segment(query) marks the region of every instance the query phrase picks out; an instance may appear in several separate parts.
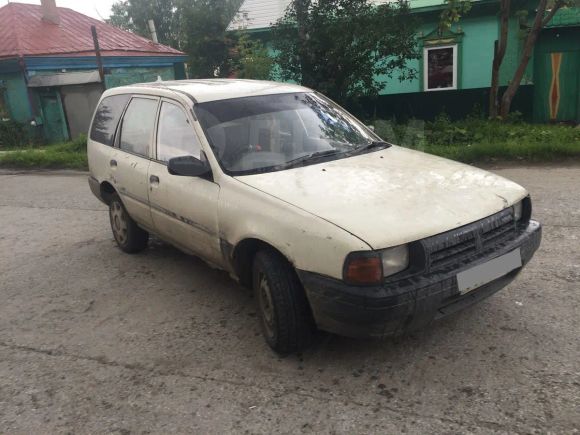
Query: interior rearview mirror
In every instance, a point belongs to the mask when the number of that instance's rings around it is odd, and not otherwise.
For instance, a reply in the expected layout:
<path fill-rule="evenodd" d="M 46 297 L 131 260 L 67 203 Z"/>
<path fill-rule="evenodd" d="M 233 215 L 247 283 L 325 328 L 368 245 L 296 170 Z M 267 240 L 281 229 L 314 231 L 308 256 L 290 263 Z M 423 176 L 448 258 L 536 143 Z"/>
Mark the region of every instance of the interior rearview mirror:
<path fill-rule="evenodd" d="M 202 161 L 192 156 L 182 156 L 173 158 L 168 161 L 168 171 L 171 175 L 195 177 L 199 177 L 206 178 L 211 173 L 211 169 L 207 161 Z"/>

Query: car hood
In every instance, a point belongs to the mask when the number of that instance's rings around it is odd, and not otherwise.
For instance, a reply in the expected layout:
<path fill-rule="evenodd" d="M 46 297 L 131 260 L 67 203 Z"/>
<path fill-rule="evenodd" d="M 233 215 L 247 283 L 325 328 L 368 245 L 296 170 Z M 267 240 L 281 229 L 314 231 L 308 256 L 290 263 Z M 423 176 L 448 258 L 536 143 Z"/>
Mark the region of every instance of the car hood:
<path fill-rule="evenodd" d="M 438 234 L 483 218 L 500 211 L 526 196 L 526 190 L 515 183 L 483 170 L 427 154 L 395 146 L 386 149 L 343 159 L 275 172 L 237 177 L 239 181 L 326 220 L 357 236 L 375 249 L 394 246 Z"/>

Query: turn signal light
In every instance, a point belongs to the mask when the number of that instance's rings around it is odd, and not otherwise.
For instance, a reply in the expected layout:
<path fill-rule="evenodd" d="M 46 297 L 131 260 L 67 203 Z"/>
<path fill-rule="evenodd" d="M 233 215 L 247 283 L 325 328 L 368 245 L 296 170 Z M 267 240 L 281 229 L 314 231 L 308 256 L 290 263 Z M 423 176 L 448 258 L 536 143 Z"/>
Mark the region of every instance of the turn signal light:
<path fill-rule="evenodd" d="M 370 256 L 368 255 L 354 256 L 350 256 L 345 263 L 344 274 L 344 280 L 348 283 L 354 285 L 369 285 L 380 284 L 383 278 L 382 267 L 382 262 L 379 254 Z"/>

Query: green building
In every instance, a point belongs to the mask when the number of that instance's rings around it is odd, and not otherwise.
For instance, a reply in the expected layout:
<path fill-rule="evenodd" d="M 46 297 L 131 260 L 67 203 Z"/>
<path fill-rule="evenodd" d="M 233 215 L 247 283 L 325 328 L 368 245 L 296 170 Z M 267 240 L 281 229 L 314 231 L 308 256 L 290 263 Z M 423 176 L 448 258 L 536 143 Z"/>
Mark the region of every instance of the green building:
<path fill-rule="evenodd" d="M 420 59 L 408 63 L 419 72 L 417 80 L 400 82 L 396 79 L 384 79 L 386 86 L 372 110 L 382 117 L 406 115 L 427 120 L 444 111 L 455 117 L 463 117 L 477 105 L 483 110 L 487 110 L 494 46 L 499 34 L 499 0 L 474 0 L 472 10 L 456 25 L 449 31 L 441 35 L 438 31 L 439 16 L 444 5 L 442 0 L 410 0 L 412 11 L 421 21 L 418 37 Z M 511 109 L 521 111 L 527 119 L 543 122 L 580 122 L 580 8 L 567 8 L 559 11 L 548 26 L 541 32 L 534 53 Z M 267 42 L 270 27 L 282 16 L 290 0 L 245 0 L 229 27 L 231 31 L 243 29 Z M 520 37 L 521 32 L 533 19 L 537 2 L 517 0 L 510 5 L 513 12 L 523 10 L 528 11 L 528 19 L 519 18 L 512 14 L 507 52 L 500 71 L 500 85 L 504 87 L 508 85 L 519 62 L 523 41 Z M 379 3 L 386 0 L 374 0 Z"/>
<path fill-rule="evenodd" d="M 94 110 L 100 96 L 106 88 L 139 82 L 185 78 L 184 53 L 122 30 L 69 9 L 56 7 L 54 0 L 42 0 L 42 5 L 10 3 L 0 8 L 0 121 L 11 120 L 27 125 L 32 135 L 47 142 L 58 142 L 74 138 L 87 131 Z M 97 56 L 92 30 L 94 25 L 101 56 Z"/>

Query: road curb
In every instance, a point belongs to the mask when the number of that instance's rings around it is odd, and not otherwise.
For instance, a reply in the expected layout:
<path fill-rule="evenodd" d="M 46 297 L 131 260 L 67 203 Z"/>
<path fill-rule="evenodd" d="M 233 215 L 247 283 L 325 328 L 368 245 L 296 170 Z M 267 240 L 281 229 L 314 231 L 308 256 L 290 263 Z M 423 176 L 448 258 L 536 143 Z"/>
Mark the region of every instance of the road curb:
<path fill-rule="evenodd" d="M 71 176 L 80 176 L 78 175 L 86 176 L 90 175 L 88 171 L 77 170 L 55 169 L 0 169 L 0 176 L 7 175 L 48 175 Z"/>

